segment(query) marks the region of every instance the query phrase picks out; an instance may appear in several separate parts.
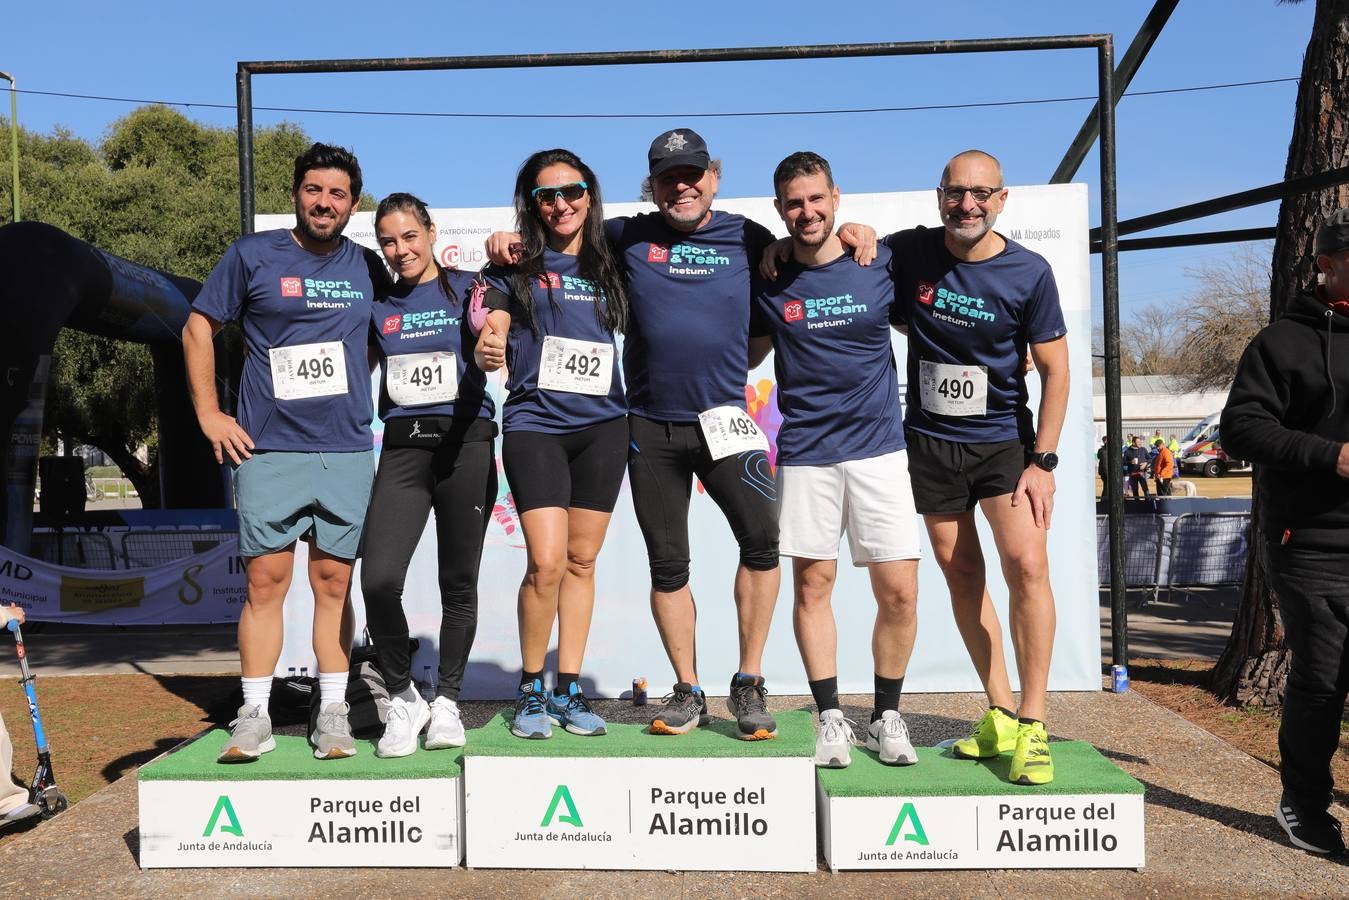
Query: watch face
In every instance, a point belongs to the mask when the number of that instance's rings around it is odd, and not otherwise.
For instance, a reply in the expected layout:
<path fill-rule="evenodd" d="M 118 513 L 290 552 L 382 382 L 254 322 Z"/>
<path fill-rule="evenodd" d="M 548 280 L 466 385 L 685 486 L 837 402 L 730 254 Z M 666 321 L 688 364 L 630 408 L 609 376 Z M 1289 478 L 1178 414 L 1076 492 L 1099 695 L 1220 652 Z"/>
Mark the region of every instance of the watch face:
<path fill-rule="evenodd" d="M 1052 452 L 1045 452 L 1038 455 L 1037 464 L 1046 471 L 1053 471 L 1058 465 L 1059 459 L 1056 453 Z"/>

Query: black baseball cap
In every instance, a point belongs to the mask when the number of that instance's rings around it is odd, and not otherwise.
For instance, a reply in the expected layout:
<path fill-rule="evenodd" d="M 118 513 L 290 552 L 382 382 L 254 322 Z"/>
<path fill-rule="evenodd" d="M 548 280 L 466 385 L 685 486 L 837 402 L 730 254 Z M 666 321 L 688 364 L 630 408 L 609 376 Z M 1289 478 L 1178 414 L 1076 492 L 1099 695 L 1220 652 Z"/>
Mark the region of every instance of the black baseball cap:
<path fill-rule="evenodd" d="M 1343 208 L 1338 210 L 1326 219 L 1318 228 L 1314 240 L 1314 255 L 1319 256 L 1324 255 L 1329 256 L 1337 254 L 1349 248 L 1349 208 Z"/>
<path fill-rule="evenodd" d="M 649 173 L 653 178 L 673 168 L 681 166 L 690 166 L 705 170 L 710 166 L 710 160 L 705 141 L 695 131 L 685 128 L 666 131 L 653 140 L 648 151 Z"/>

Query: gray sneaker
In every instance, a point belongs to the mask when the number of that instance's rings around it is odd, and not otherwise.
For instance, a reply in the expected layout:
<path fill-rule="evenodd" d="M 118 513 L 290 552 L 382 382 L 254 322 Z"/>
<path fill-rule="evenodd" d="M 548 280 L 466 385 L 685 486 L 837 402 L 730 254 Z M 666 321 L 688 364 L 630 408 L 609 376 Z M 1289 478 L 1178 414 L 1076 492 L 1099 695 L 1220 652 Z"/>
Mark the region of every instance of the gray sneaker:
<path fill-rule="evenodd" d="M 314 731 L 310 734 L 310 741 L 314 748 L 315 759 L 339 759 L 355 756 L 357 751 L 348 718 L 350 707 L 346 702 L 329 703 L 320 708 Z"/>
<path fill-rule="evenodd" d="M 255 761 L 263 753 L 273 751 L 276 746 L 271 727 L 271 720 L 258 705 L 244 705 L 239 708 L 236 719 L 230 723 L 232 729 L 231 736 L 222 747 L 218 755 L 218 763 L 231 763 Z"/>
<path fill-rule="evenodd" d="M 40 815 L 42 811 L 40 807 L 30 802 L 26 802 L 0 815 L 0 831 Z"/>
<path fill-rule="evenodd" d="M 776 721 L 766 708 L 766 692 L 763 676 L 738 674 L 733 677 L 727 701 L 730 712 L 736 718 L 739 739 L 752 741 L 771 739 L 777 736 Z"/>

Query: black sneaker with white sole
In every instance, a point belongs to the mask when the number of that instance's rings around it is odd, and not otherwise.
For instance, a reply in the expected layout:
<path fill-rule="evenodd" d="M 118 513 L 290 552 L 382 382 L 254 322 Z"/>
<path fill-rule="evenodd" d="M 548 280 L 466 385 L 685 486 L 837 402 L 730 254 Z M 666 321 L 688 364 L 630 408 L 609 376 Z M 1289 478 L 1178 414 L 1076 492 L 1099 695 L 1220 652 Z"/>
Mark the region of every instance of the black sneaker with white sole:
<path fill-rule="evenodd" d="M 1285 791 L 1276 809 L 1276 818 L 1294 845 L 1309 852 L 1321 854 L 1342 854 L 1345 850 L 1340 823 L 1327 809 L 1300 803 Z"/>

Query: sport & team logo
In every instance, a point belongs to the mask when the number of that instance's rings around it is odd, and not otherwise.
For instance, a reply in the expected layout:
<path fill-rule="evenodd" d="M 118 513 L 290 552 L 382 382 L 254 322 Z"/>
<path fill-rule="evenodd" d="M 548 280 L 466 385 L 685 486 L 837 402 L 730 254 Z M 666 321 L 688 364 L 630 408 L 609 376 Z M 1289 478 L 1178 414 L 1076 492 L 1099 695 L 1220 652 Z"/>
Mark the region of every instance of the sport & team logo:
<path fill-rule="evenodd" d="M 783 307 L 784 317 L 787 322 L 792 322 L 800 320 L 805 316 L 804 304 L 799 300 L 789 300 L 784 303 Z"/>
<path fill-rule="evenodd" d="M 917 286 L 916 297 L 917 301 L 926 305 L 931 305 L 933 301 L 935 293 L 936 285 L 930 282 L 920 281 Z"/>
<path fill-rule="evenodd" d="M 543 288 L 562 289 L 561 279 L 558 273 L 550 272 L 544 272 L 539 277 L 539 286 Z"/>
<path fill-rule="evenodd" d="M 402 315 L 393 315 L 385 318 L 382 330 L 384 334 L 391 334 L 399 332 L 401 328 Z"/>
<path fill-rule="evenodd" d="M 648 250 L 647 261 L 653 263 L 665 263 L 669 262 L 670 252 L 670 248 L 667 246 L 651 243 Z"/>
<path fill-rule="evenodd" d="M 281 296 L 286 297 L 303 297 L 303 291 L 302 280 L 298 277 L 282 277 L 280 280 L 280 286 Z"/>

